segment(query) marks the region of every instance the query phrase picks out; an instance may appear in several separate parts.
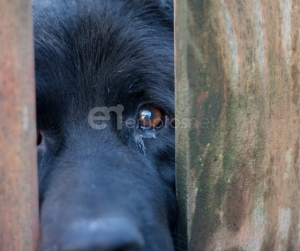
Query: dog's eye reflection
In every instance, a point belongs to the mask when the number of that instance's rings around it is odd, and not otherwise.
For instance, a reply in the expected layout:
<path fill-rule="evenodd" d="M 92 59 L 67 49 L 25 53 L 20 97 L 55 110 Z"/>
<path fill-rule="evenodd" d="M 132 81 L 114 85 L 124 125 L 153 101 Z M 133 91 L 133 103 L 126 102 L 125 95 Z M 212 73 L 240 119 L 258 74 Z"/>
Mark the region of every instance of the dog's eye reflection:
<path fill-rule="evenodd" d="M 138 120 L 139 126 L 140 128 L 145 129 L 160 129 L 163 124 L 163 115 L 161 111 L 161 110 L 156 107 L 152 106 L 149 106 L 145 107 L 140 111 Z"/>
<path fill-rule="evenodd" d="M 37 130 L 37 146 L 41 144 L 42 140 L 42 136 L 39 130 Z"/>

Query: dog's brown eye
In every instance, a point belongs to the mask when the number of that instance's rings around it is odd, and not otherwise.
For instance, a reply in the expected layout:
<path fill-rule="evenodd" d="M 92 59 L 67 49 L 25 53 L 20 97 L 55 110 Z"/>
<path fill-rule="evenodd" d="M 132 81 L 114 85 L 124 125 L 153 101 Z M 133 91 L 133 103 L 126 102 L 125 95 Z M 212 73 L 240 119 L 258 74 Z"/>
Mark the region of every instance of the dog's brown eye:
<path fill-rule="evenodd" d="M 161 110 L 153 106 L 148 106 L 146 107 L 145 107 L 140 111 L 138 120 L 139 124 L 139 127 L 143 129 L 152 129 L 159 128 L 162 126 L 163 122 L 163 116 Z"/>
<path fill-rule="evenodd" d="M 39 130 L 37 130 L 37 146 L 41 144 L 42 140 L 42 136 Z"/>

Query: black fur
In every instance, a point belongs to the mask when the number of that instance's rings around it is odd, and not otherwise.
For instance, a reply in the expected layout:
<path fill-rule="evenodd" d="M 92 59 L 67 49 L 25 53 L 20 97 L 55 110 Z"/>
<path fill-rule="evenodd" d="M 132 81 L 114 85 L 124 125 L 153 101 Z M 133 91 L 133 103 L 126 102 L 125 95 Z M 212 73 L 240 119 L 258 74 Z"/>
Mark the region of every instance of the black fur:
<path fill-rule="evenodd" d="M 41 232 L 39 251 L 174 251 L 172 237 L 174 233 L 177 210 L 175 197 L 174 144 L 174 129 L 170 122 L 174 116 L 173 38 L 173 8 L 172 1 L 164 0 L 36 0 L 33 5 L 37 93 L 37 125 L 42 138 L 38 145 Z M 117 129 L 117 115 L 111 111 L 111 121 L 104 121 L 108 126 L 101 130 L 94 130 L 88 122 L 89 111 L 96 107 L 110 107 L 123 104 L 122 130 Z M 125 124 L 128 120 L 137 121 L 140 110 L 149 105 L 159 108 L 164 117 L 164 124 L 161 129 L 144 129 L 138 125 L 133 128 Z M 145 150 L 140 146 L 144 142 Z"/>

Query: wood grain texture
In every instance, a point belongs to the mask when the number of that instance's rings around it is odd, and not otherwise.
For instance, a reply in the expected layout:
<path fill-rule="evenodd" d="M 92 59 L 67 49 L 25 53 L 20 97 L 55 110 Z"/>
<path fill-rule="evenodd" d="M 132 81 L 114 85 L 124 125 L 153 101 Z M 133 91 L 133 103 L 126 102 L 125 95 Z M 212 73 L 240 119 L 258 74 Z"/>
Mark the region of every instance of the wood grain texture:
<path fill-rule="evenodd" d="M 177 156 L 187 156 L 185 162 L 178 162 L 177 171 L 178 178 L 183 171 L 186 178 L 178 181 L 180 187 L 185 187 L 187 191 L 185 199 L 179 189 L 179 202 L 187 213 L 185 226 L 181 226 L 181 233 L 186 234 L 190 251 L 245 251 L 300 250 L 300 116 L 300 29 L 300 2 L 295 0 L 253 0 L 249 1 L 231 0 L 177 0 L 175 11 L 175 39 L 177 118 L 176 122 L 188 117 L 189 123 L 185 126 L 176 124 L 178 149 Z M 185 104 L 181 104 L 184 95 Z"/>
<path fill-rule="evenodd" d="M 35 106 L 34 70 L 33 47 L 33 40 L 31 16 L 31 2 L 28 0 L 0 0 L 0 14 L 1 18 L 0 27 L 0 53 L 0 130 L 0 250 L 7 251 L 34 251 L 36 248 L 36 243 L 38 236 L 37 165 L 36 155 Z"/>

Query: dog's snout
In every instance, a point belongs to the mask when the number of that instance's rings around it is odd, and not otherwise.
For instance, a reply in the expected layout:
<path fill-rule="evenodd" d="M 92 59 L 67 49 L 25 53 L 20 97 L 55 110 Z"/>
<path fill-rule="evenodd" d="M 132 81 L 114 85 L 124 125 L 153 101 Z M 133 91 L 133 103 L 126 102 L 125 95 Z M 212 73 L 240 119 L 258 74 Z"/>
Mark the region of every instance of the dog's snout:
<path fill-rule="evenodd" d="M 133 223 L 125 219 L 115 218 L 106 218 L 102 219 L 92 220 L 87 221 L 85 220 L 76 222 L 69 225 L 61 235 L 58 247 L 58 251 L 141 251 L 144 245 L 144 241 L 141 233 Z"/>

